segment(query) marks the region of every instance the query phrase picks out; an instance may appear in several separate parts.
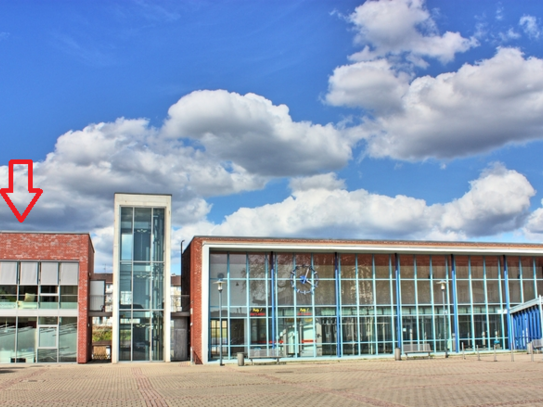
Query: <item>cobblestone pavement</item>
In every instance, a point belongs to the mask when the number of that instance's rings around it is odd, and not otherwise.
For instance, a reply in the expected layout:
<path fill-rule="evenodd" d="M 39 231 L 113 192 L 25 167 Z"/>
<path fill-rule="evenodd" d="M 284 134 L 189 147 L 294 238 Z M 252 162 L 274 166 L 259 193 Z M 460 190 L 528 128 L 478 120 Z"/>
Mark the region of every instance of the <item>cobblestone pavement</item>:
<path fill-rule="evenodd" d="M 185 363 L 140 363 L 67 365 L 0 365 L 0 406 L 213 406 L 325 406 L 329 407 L 358 406 L 396 407 L 405 406 L 427 407 L 446 406 L 473 406 L 482 407 L 505 406 L 543 406 L 543 355 L 535 355 L 535 362 L 529 355 L 517 353 L 512 363 L 510 354 L 499 354 L 495 363 L 493 355 L 482 355 L 479 362 L 475 356 L 461 357 L 404 360 L 400 362 L 389 360 L 346 360 L 330 362 L 271 364 L 239 367 L 235 365 L 217 366 L 191 366 Z"/>

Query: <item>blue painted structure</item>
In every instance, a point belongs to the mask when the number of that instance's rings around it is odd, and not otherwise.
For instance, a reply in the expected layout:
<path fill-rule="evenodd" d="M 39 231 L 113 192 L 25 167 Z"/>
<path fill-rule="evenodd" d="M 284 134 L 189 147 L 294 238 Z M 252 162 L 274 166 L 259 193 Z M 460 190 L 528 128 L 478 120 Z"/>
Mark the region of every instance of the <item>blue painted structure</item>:
<path fill-rule="evenodd" d="M 510 321 L 512 338 L 511 342 L 514 349 L 526 349 L 528 344 L 534 339 L 542 339 L 542 317 L 543 297 L 539 296 L 538 298 L 531 300 L 510 309 Z"/>

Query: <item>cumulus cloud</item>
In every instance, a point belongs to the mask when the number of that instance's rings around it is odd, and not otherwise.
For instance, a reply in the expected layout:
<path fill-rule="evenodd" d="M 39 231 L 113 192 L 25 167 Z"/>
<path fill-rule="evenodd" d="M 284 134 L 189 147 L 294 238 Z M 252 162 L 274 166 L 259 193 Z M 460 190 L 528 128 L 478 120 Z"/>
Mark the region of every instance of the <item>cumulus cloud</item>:
<path fill-rule="evenodd" d="M 456 72 L 444 73 L 435 77 L 425 76 L 414 79 L 401 99 L 401 110 L 366 119 L 361 126 L 351 128 L 352 137 L 367 139 L 367 154 L 376 157 L 388 157 L 412 161 L 430 158 L 446 159 L 486 152 L 510 143 L 521 143 L 540 138 L 543 130 L 543 60 L 533 57 L 525 58 L 520 50 L 513 48 L 500 48 L 494 57 L 473 64 L 465 64 Z"/>
<path fill-rule="evenodd" d="M 518 229 L 527 218 L 531 198 L 536 192 L 523 175 L 500 164 L 496 164 L 482 173 L 478 179 L 471 182 L 469 191 L 459 198 L 447 203 L 428 205 L 424 200 L 402 195 L 392 197 L 368 192 L 363 189 L 349 191 L 339 184 L 333 185 L 338 180 L 331 175 L 320 176 L 327 179 L 320 188 L 316 177 L 309 177 L 305 186 L 301 180 L 291 184 L 292 195 L 281 202 L 254 208 L 242 208 L 226 218 L 221 225 L 200 224 L 206 233 L 217 235 L 273 236 L 308 236 L 337 238 L 448 239 L 463 239 L 491 235 Z"/>
<path fill-rule="evenodd" d="M 194 231 L 215 227 L 205 220 L 211 206 L 205 198 L 262 189 L 273 176 L 296 177 L 317 174 L 346 165 L 351 156 L 351 141 L 332 124 L 322 126 L 310 123 L 293 121 L 285 105 L 275 106 L 268 100 L 255 94 L 241 95 L 220 90 L 195 92 L 182 98 L 170 108 L 168 117 L 163 126 L 156 128 L 150 125 L 148 119 L 130 119 L 120 118 L 113 122 L 91 124 L 80 130 L 69 131 L 58 138 L 53 152 L 49 153 L 44 160 L 34 163 L 34 186 L 43 189 L 43 194 L 23 224 L 19 223 L 6 205 L 0 205 L 0 221 L 4 230 L 74 230 L 92 233 L 97 251 L 97 264 L 104 262 L 111 257 L 113 211 L 114 192 L 171 193 L 173 204 L 173 224 L 176 231 L 183 225 Z M 12 196 L 21 213 L 30 200 L 26 188 L 27 166 L 17 166 L 15 173 L 15 190 Z M 333 174 L 317 175 L 316 182 L 339 186 L 341 182 L 333 179 Z M 8 185 L 8 166 L 0 166 L 0 185 Z M 176 233 L 175 237 L 185 236 L 186 240 L 192 237 Z"/>
<path fill-rule="evenodd" d="M 292 191 L 296 192 L 305 191 L 313 189 L 324 189 L 328 190 L 343 189 L 345 188 L 345 184 L 344 180 L 337 179 L 337 175 L 334 173 L 329 173 L 325 174 L 321 174 L 310 177 L 299 177 L 291 179 L 290 183 L 289 185 Z"/>
<path fill-rule="evenodd" d="M 541 31 L 538 25 L 536 17 L 528 15 L 524 15 L 519 19 L 519 24 L 523 30 L 529 37 L 537 39 L 540 35 Z"/>
<path fill-rule="evenodd" d="M 403 72 L 397 72 L 387 60 L 381 58 L 380 60 L 360 62 L 342 66 L 336 68 L 329 80 L 329 91 L 325 98 L 328 103 L 335 106 L 344 105 L 351 107 L 361 107 L 373 111 L 377 114 L 388 113 L 401 110 L 402 98 L 409 87 L 410 76 Z"/>
<path fill-rule="evenodd" d="M 367 1 L 362 5 L 356 8 L 348 19 L 355 25 L 357 31 L 356 42 L 365 46 L 363 50 L 351 56 L 353 61 L 363 61 L 391 55 L 407 54 L 420 65 L 424 66 L 423 56 L 437 59 L 444 63 L 451 61 L 456 53 L 465 51 L 477 44 L 475 40 L 462 37 L 459 33 L 447 32 L 443 35 L 439 35 L 434 21 L 425 7 L 423 0 L 382 0 L 380 1 Z"/>
<path fill-rule="evenodd" d="M 332 124 L 323 125 L 306 122 L 294 122 L 290 116 L 288 107 L 284 105 L 273 105 L 271 101 L 261 96 L 250 93 L 245 95 L 220 90 L 214 91 L 205 90 L 194 92 L 182 98 L 168 110 L 168 116 L 161 133 L 170 138 L 188 138 L 196 140 L 204 146 L 206 151 L 224 161 L 231 161 L 250 173 L 265 176 L 284 176 L 313 174 L 318 171 L 339 169 L 345 165 L 351 157 L 351 145 L 341 132 Z"/>

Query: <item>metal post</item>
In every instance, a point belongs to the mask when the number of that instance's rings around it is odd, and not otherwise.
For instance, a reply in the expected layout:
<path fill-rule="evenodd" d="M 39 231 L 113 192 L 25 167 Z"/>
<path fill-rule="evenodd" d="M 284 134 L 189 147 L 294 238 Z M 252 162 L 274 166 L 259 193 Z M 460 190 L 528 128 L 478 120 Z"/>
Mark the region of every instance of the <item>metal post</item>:
<path fill-rule="evenodd" d="M 480 361 L 480 355 L 478 345 L 476 345 L 477 357 L 478 361 Z"/>
<path fill-rule="evenodd" d="M 223 366 L 223 361 L 222 356 L 223 358 L 222 352 L 223 342 L 223 338 L 222 319 L 222 289 L 219 289 L 220 315 L 220 324 L 219 322 L 220 328 L 219 326 L 220 332 L 220 346 L 219 350 L 220 356 L 220 366 Z"/>
<path fill-rule="evenodd" d="M 465 355 L 464 342 L 462 342 L 462 354 L 464 361 L 465 359 Z"/>
<path fill-rule="evenodd" d="M 494 344 L 494 362 L 497 362 L 496 350 L 496 346 L 498 345 Z"/>
<path fill-rule="evenodd" d="M 223 346 L 223 337 L 222 316 L 222 295 L 223 283 L 222 278 L 213 284 L 217 284 L 217 286 L 219 293 L 219 321 L 220 337 L 219 352 L 220 362 L 220 366 L 224 366 L 222 362 L 223 362 L 222 348 Z"/>

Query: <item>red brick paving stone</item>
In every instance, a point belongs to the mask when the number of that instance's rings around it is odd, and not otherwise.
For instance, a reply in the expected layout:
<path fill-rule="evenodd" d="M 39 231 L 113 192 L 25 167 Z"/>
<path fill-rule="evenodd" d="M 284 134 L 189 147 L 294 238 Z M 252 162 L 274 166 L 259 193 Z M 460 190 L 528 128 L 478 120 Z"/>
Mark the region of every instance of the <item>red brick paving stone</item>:
<path fill-rule="evenodd" d="M 397 362 L 389 360 L 373 360 L 361 361 L 345 360 L 340 363 L 296 363 L 266 366 L 189 366 L 172 363 L 130 363 L 95 365 L 49 365 L 45 368 L 27 368 L 0 375 L 0 386 L 6 386 L 0 393 L 0 406 L 80 407 L 95 406 L 237 406 L 314 406 L 341 407 L 345 406 L 404 407 L 493 407 L 512 406 L 527 407 L 543 405 L 543 387 L 538 382 L 543 376 L 543 361 L 531 362 L 529 356 L 517 354 L 513 363 L 508 355 L 499 355 L 499 363 L 492 362 L 491 356 L 479 362 L 474 357 L 464 360 L 460 358 L 415 360 Z M 35 369 L 45 370 L 45 374 L 28 377 Z"/>
<path fill-rule="evenodd" d="M 146 406 L 159 407 L 167 407 L 168 405 L 160 393 L 155 390 L 152 386 L 150 381 L 148 377 L 144 376 L 140 368 L 136 367 L 131 369 L 133 374 L 136 378 L 138 389 L 146 404 Z"/>

